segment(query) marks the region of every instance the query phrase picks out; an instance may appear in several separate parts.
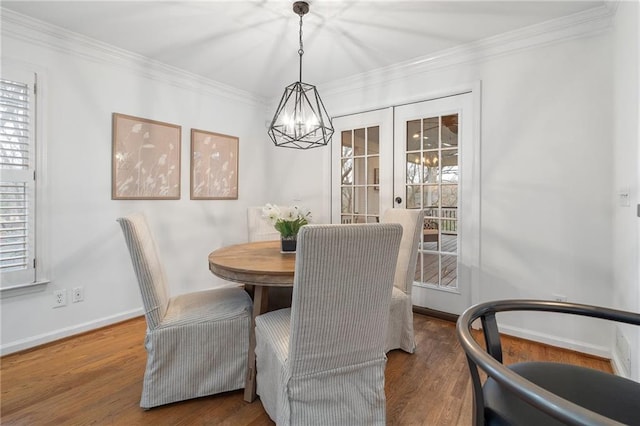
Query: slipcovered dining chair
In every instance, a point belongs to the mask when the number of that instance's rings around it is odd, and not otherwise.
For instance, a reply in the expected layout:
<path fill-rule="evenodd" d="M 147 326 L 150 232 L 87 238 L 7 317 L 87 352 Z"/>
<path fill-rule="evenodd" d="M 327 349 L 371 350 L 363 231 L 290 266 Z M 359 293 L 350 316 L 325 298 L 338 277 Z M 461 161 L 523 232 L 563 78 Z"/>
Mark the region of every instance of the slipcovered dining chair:
<path fill-rule="evenodd" d="M 147 326 L 145 341 L 147 361 L 140 404 L 145 409 L 174 402 L 243 388 L 245 381 L 252 303 L 248 295 L 240 288 L 220 288 L 169 297 L 164 270 L 144 214 L 137 213 L 117 219 L 121 226 L 131 258 L 141 293 Z"/>
<path fill-rule="evenodd" d="M 411 292 L 415 276 L 416 264 L 424 214 L 422 210 L 416 209 L 394 209 L 385 210 L 381 223 L 400 223 L 403 228 L 403 234 L 400 246 L 397 265 L 395 272 L 387 334 L 386 347 L 387 352 L 394 349 L 401 349 L 409 353 L 413 353 L 415 349 L 415 342 L 413 324 L 412 299 Z"/>
<path fill-rule="evenodd" d="M 248 240 L 250 242 L 260 241 L 279 240 L 281 235 L 274 227 L 274 226 L 267 218 L 263 217 L 263 207 L 253 206 L 249 206 L 247 210 Z M 292 292 L 292 288 L 288 287 L 271 287 L 268 293 L 268 310 L 275 310 L 291 306 Z M 253 286 L 245 285 L 245 289 L 251 294 L 253 294 Z"/>
<path fill-rule="evenodd" d="M 263 207 L 251 206 L 247 208 L 248 241 L 251 242 L 255 241 L 280 240 L 280 234 L 269 221 L 269 220 L 263 217 Z"/>
<path fill-rule="evenodd" d="M 256 316 L 257 392 L 267 413 L 279 425 L 385 425 L 384 371 L 386 362 L 385 340 L 394 275 L 402 231 L 399 224 L 362 224 L 358 225 L 308 225 L 301 228 L 298 237 L 292 307 Z"/>

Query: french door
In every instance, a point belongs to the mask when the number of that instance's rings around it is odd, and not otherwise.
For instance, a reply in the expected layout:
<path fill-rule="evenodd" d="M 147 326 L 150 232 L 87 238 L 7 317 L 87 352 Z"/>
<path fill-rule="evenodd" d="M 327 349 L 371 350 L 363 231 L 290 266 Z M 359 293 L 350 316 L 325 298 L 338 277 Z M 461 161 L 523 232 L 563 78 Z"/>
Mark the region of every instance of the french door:
<path fill-rule="evenodd" d="M 471 284 L 478 257 L 478 239 L 479 219 L 478 150 L 474 145 L 473 97 L 471 92 L 464 94 L 333 119 L 335 131 L 332 143 L 332 222 L 337 223 L 358 223 L 375 222 L 385 209 L 394 208 L 422 209 L 425 214 L 412 294 L 414 305 L 444 312 L 459 314 L 471 304 Z"/>
<path fill-rule="evenodd" d="M 335 129 L 332 144 L 332 223 L 365 223 L 378 222 L 380 214 L 387 208 L 392 207 L 393 191 L 393 113 L 392 107 L 374 111 L 335 118 L 331 121 Z"/>
<path fill-rule="evenodd" d="M 423 209 L 425 215 L 412 295 L 414 305 L 445 312 L 458 314 L 471 304 L 471 287 L 473 267 L 477 262 L 478 251 L 474 234 L 478 228 L 476 185 L 478 176 L 473 176 L 477 169 L 473 140 L 472 93 L 468 93 L 439 99 L 401 106 L 395 109 L 394 136 L 394 192 L 396 199 L 396 207 Z"/>

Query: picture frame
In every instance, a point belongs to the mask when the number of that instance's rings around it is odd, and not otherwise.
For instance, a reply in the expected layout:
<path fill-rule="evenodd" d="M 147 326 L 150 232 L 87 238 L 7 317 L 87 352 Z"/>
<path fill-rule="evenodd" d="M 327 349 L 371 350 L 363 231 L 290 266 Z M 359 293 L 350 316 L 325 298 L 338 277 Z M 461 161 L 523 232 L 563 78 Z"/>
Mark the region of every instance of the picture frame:
<path fill-rule="evenodd" d="M 238 171 L 239 137 L 196 129 L 191 129 L 191 141 L 190 196 L 192 200 L 238 200 Z"/>
<path fill-rule="evenodd" d="M 175 200 L 180 199 L 180 180 L 181 126 L 153 120 L 113 112 L 112 117 L 112 200 Z"/>

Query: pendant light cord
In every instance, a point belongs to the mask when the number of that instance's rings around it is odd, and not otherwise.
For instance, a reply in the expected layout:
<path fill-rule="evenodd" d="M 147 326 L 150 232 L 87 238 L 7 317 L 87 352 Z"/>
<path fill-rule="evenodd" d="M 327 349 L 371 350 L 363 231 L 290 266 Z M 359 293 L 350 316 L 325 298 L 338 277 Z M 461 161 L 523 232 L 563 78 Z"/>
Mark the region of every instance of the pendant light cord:
<path fill-rule="evenodd" d="M 299 82 L 302 82 L 302 57 L 304 53 L 303 46 L 303 32 L 302 28 L 303 22 L 303 15 L 304 14 L 300 13 L 299 34 L 299 48 L 298 52 L 299 56 Z"/>

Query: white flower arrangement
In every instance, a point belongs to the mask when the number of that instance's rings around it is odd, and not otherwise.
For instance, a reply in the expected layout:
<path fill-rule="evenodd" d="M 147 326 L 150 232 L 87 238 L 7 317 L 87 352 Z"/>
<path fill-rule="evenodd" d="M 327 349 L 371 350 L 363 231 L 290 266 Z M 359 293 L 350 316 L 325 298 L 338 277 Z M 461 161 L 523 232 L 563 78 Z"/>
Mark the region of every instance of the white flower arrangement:
<path fill-rule="evenodd" d="M 280 207 L 270 204 L 266 204 L 262 209 L 264 217 L 270 220 L 274 227 L 280 234 L 283 239 L 291 239 L 296 237 L 298 232 L 301 227 L 309 223 L 311 219 L 311 213 L 308 209 L 295 205 L 287 207 Z"/>

